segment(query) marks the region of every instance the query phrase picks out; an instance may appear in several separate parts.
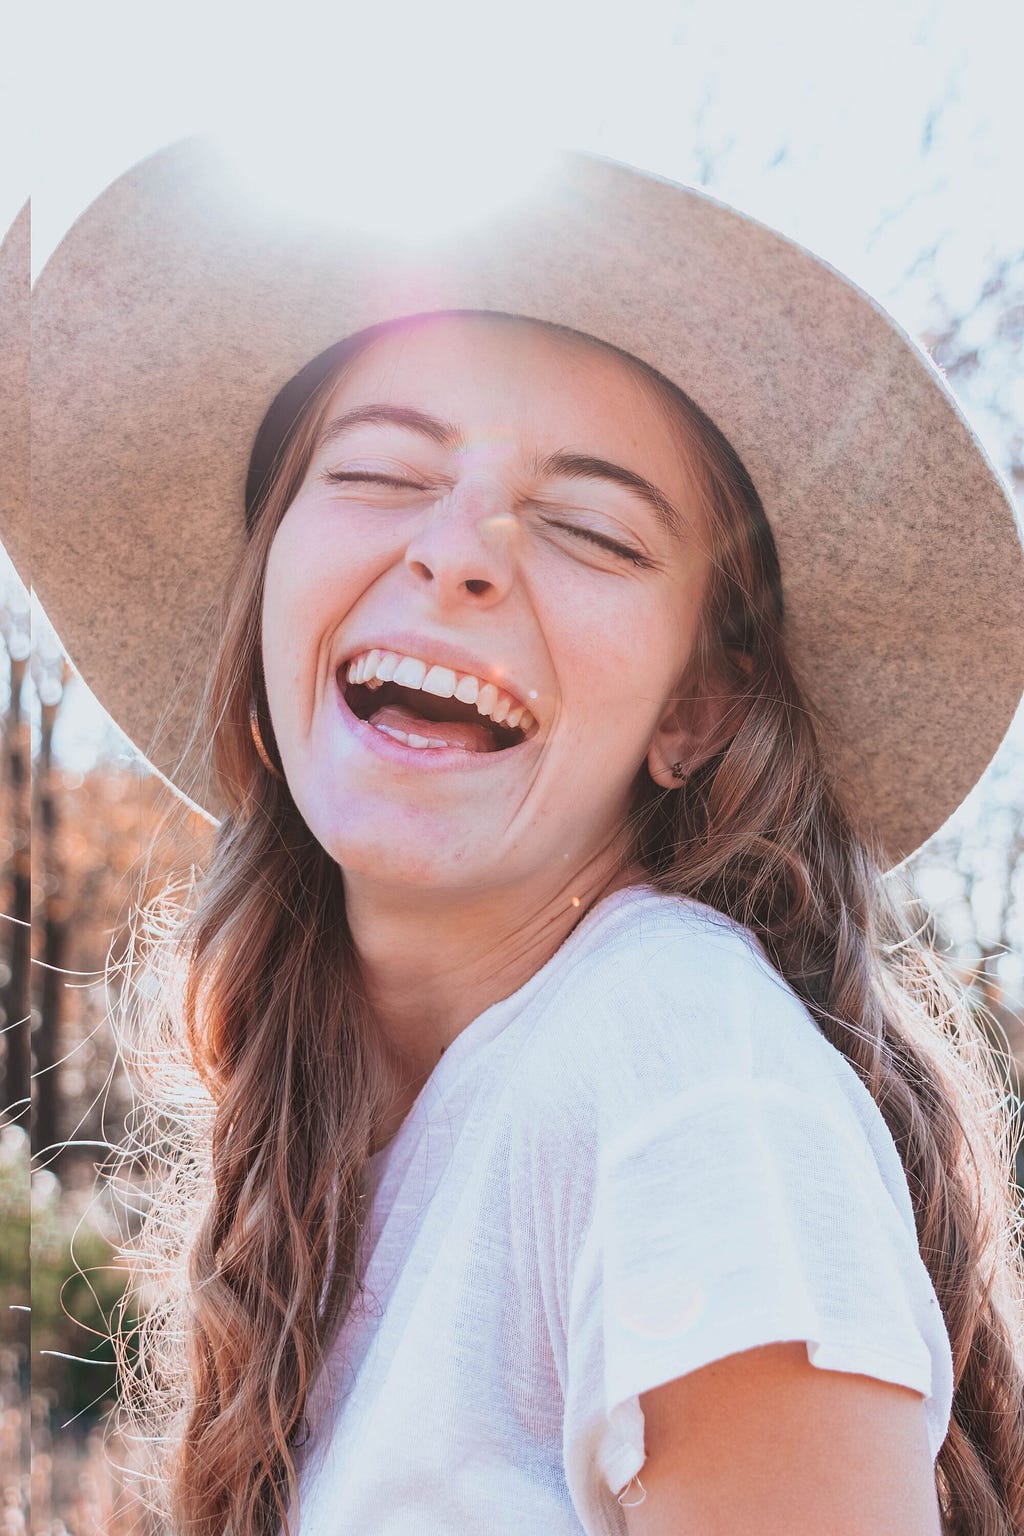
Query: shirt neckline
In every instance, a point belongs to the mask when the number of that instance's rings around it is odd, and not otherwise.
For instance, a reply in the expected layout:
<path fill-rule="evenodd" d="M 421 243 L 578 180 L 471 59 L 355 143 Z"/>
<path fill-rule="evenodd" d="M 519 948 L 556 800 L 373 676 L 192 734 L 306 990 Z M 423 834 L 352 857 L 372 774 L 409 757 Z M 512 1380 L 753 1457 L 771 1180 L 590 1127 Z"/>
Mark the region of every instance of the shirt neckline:
<path fill-rule="evenodd" d="M 618 889 L 598 899 L 570 931 L 555 952 L 514 992 L 490 1005 L 466 1025 L 442 1053 L 398 1129 L 378 1151 L 367 1158 L 364 1166 L 371 1176 L 385 1162 L 397 1142 L 422 1113 L 425 1105 L 445 1086 L 466 1060 L 499 1034 L 532 1000 L 576 952 L 584 939 L 590 937 L 597 927 L 624 909 L 651 901 L 664 902 L 665 894 L 649 884 L 633 884 Z"/>

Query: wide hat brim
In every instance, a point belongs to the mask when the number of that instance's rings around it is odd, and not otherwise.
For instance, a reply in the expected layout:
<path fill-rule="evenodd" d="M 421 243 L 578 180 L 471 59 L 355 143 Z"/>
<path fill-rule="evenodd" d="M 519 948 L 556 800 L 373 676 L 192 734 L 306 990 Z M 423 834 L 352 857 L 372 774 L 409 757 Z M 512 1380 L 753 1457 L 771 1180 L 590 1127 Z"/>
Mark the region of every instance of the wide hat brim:
<path fill-rule="evenodd" d="M 590 154 L 560 151 L 527 198 L 425 245 L 343 224 L 344 172 L 339 171 L 330 220 L 281 219 L 250 195 L 213 142 L 192 138 L 148 158 L 107 189 L 70 229 L 34 285 L 32 388 L 33 576 L 41 601 L 89 688 L 155 768 L 193 802 L 217 817 L 225 810 L 200 772 L 198 748 L 185 749 L 199 684 L 216 644 L 214 618 L 225 572 L 244 539 L 243 495 L 252 442 L 272 398 L 314 355 L 373 323 L 432 310 L 496 310 L 564 324 L 642 357 L 693 397 L 733 443 L 760 494 L 780 555 L 790 657 L 810 700 L 829 720 L 823 753 L 855 824 L 891 866 L 908 857 L 951 816 L 996 753 L 1024 690 L 1024 550 L 1009 493 L 933 361 L 879 304 L 826 262 L 776 231 L 705 193 Z"/>
<path fill-rule="evenodd" d="M 31 585 L 31 552 L 29 500 L 30 453 L 29 418 L 30 340 L 29 298 L 30 288 L 30 204 L 24 204 L 0 243 L 0 539 L 26 586 Z"/>

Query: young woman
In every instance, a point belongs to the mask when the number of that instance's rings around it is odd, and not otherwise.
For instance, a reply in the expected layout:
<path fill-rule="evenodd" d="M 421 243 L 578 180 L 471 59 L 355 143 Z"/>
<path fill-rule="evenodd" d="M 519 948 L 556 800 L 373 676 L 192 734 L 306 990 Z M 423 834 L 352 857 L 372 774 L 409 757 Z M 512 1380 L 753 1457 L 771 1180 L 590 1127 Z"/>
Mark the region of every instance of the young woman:
<path fill-rule="evenodd" d="M 283 224 L 246 202 L 205 145 L 160 154 L 108 190 L 67 236 L 36 286 L 33 425 L 37 579 L 41 598 L 99 697 L 177 787 L 220 817 L 214 851 L 164 948 L 181 965 L 151 1007 L 151 1072 L 178 1084 L 171 1176 L 139 1246 L 164 1284 L 147 1314 L 143 1430 L 160 1441 L 159 1488 L 173 1532 L 429 1532 L 1001 1536 L 1024 1530 L 1024 1342 L 1007 1113 L 966 1002 L 910 928 L 885 873 L 938 827 L 986 766 L 1024 682 L 1022 547 L 1006 494 L 933 367 L 875 304 L 807 251 L 704 195 L 590 157 L 562 156 L 532 199 L 420 251 L 327 225 Z"/>

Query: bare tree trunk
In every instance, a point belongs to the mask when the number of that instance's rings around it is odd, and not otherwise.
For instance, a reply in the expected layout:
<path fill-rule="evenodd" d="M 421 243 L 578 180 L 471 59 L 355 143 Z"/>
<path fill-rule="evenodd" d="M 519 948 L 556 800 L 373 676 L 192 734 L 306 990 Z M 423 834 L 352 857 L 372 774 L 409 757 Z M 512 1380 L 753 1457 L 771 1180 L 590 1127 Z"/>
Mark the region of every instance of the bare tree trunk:
<path fill-rule="evenodd" d="M 60 1136 L 60 1073 L 64 993 L 64 971 L 68 948 L 67 903 L 62 894 L 63 872 L 58 854 L 59 812 L 52 757 L 52 734 L 59 702 L 41 704 L 41 738 L 37 780 L 38 808 L 36 848 L 39 856 L 43 943 L 38 1023 L 32 1040 L 35 1066 L 32 1137 L 34 1153 L 41 1154 L 47 1167 L 61 1160 L 54 1148 Z"/>
<path fill-rule="evenodd" d="M 3 1015 L 4 1067 L 3 1109 L 7 1119 L 27 1118 L 30 1089 L 30 983 L 31 917 L 30 758 L 29 725 L 21 710 L 21 692 L 26 669 L 26 660 L 10 656 L 10 705 L 3 733 L 3 760 L 11 849 L 10 861 L 11 921 L 3 921 L 2 955 L 8 976 L 0 992 L 0 1009 Z"/>

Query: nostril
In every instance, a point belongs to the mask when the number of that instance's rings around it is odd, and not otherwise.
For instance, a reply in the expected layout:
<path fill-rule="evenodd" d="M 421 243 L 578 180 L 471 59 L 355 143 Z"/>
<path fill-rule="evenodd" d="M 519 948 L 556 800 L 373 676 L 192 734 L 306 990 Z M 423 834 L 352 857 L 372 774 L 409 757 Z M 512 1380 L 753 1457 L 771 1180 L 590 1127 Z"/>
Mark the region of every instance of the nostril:
<path fill-rule="evenodd" d="M 475 595 L 479 595 L 488 590 L 491 584 L 488 581 L 481 579 L 468 579 L 465 584 L 468 589 Z"/>

